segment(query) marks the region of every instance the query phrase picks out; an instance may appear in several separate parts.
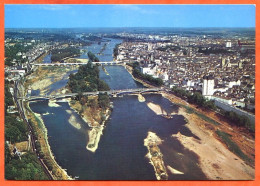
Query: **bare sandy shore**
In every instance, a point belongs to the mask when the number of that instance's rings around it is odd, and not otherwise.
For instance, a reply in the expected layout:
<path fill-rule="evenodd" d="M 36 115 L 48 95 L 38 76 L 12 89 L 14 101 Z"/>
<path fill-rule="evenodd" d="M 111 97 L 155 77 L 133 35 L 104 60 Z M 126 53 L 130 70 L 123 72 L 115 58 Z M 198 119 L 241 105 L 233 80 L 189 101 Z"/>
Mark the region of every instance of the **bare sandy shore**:
<path fill-rule="evenodd" d="M 86 146 L 86 149 L 94 153 L 97 150 L 100 139 L 103 134 L 103 130 L 105 127 L 105 123 L 109 117 L 110 116 L 109 112 L 110 112 L 108 108 L 106 111 L 106 116 L 105 120 L 101 123 L 99 123 L 89 116 L 85 115 L 80 115 L 80 114 L 76 108 L 74 107 L 70 101 L 68 101 L 68 103 L 71 109 L 72 109 L 79 114 L 84 121 L 84 122 L 88 124 L 88 125 L 91 129 L 87 131 L 89 139 Z"/>
<path fill-rule="evenodd" d="M 32 89 L 35 90 L 39 89 L 42 90 L 49 86 L 53 83 L 50 78 L 45 78 L 47 79 L 43 79 L 33 83 L 31 86 Z"/>
<path fill-rule="evenodd" d="M 145 102 L 145 99 L 143 95 L 142 94 L 138 94 L 138 101 L 141 102 Z"/>
<path fill-rule="evenodd" d="M 42 124 L 43 129 L 44 133 L 44 137 L 47 144 L 48 150 L 50 155 L 52 159 L 54 164 L 58 167 L 60 171 L 62 171 L 65 176 L 66 174 L 66 178 L 69 180 L 73 180 L 73 178 L 72 177 L 68 175 L 67 171 L 62 168 L 56 161 L 52 151 L 51 150 L 48 139 L 48 132 L 43 120 L 41 114 L 35 113 L 33 112 L 37 118 Z"/>
<path fill-rule="evenodd" d="M 57 69 L 53 70 L 49 69 L 45 69 L 40 67 L 40 68 L 37 69 L 37 76 L 35 76 L 35 74 L 30 75 L 27 79 L 30 86 L 32 90 L 40 90 L 40 95 L 43 95 L 47 93 L 48 90 L 49 92 L 49 86 L 56 82 L 69 77 L 67 77 L 67 72 L 73 69 L 72 67 L 68 68 L 64 68 L 63 72 Z M 52 92 L 51 94 L 54 94 L 54 92 L 58 92 L 61 90 L 59 89 L 57 90 Z M 63 89 L 62 87 L 61 89 Z"/>
<path fill-rule="evenodd" d="M 66 110 L 67 113 L 71 115 L 70 116 L 69 120 L 68 120 L 71 125 L 77 129 L 81 129 L 81 127 L 80 123 L 78 123 L 75 116 L 73 115 L 71 110 Z"/>
<path fill-rule="evenodd" d="M 206 128 L 201 128 L 198 122 L 204 122 L 199 119 L 194 117 L 197 117 L 186 113 L 184 108 L 179 108 L 179 114 L 183 115 L 189 121 L 185 126 L 190 129 L 193 134 L 194 134 L 201 139 L 199 140 L 192 137 L 188 137 L 179 133 L 171 136 L 178 139 L 184 147 L 196 153 L 199 157 L 200 162 L 200 166 L 202 170 L 209 179 L 222 180 L 250 180 L 254 179 L 254 169 L 249 166 L 245 164 L 243 160 L 231 152 L 219 141 L 214 137 L 211 131 L 204 129 Z"/>
<path fill-rule="evenodd" d="M 62 107 L 56 103 L 56 100 L 49 100 L 48 105 L 50 107 Z"/>
<path fill-rule="evenodd" d="M 168 165 L 167 168 L 168 169 L 170 173 L 175 174 L 184 174 L 184 173 L 176 169 L 175 169 L 172 167 Z"/>
<path fill-rule="evenodd" d="M 97 150 L 98 146 L 101 136 L 103 133 L 104 126 L 102 125 L 101 127 L 97 128 L 98 127 L 93 127 L 89 132 L 88 130 L 89 140 L 87 144 L 86 149 L 92 152 L 95 152 Z"/>
<path fill-rule="evenodd" d="M 89 140 L 87 144 L 86 149 L 92 152 L 95 152 L 97 150 L 98 146 L 101 136 L 102 134 L 103 136 L 103 130 L 105 127 L 105 123 L 107 119 L 108 119 L 110 115 L 107 113 L 109 113 L 109 109 L 107 109 L 106 112 L 106 117 L 104 121 L 100 124 L 99 123 L 99 127 L 94 127 L 90 130 L 88 134 L 89 134 Z"/>
<path fill-rule="evenodd" d="M 167 114 L 167 112 L 163 109 L 162 109 L 160 105 L 152 103 L 153 102 L 149 102 L 148 104 L 147 102 L 147 105 L 154 113 L 158 115 Z"/>
<path fill-rule="evenodd" d="M 157 133 L 151 132 L 149 131 L 147 136 L 144 140 L 144 146 L 146 146 L 148 150 L 148 155 L 147 153 L 146 157 L 149 158 L 150 162 L 152 165 L 154 169 L 157 180 L 166 180 L 168 179 L 168 175 L 165 167 L 163 159 L 163 155 L 161 152 L 159 147 L 157 146 L 163 142 L 156 134 Z"/>

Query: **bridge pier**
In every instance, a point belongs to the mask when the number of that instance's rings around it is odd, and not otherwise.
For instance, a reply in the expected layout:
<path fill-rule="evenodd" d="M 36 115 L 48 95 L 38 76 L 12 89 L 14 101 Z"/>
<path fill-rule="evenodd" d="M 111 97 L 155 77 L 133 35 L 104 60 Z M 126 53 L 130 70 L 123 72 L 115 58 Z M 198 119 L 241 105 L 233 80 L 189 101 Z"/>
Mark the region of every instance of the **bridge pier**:
<path fill-rule="evenodd" d="M 107 94 L 114 97 L 118 96 L 118 94 L 130 94 L 134 93 L 139 94 L 151 92 L 158 92 L 163 89 L 159 88 L 138 88 L 136 89 L 132 89 L 114 90 L 106 91 L 88 92 L 83 92 L 83 95 L 97 95 L 101 93 L 102 94 L 106 93 Z M 18 99 L 23 99 L 23 101 L 28 100 L 26 101 L 31 101 L 39 99 L 48 99 L 53 100 L 72 97 L 79 95 L 76 93 L 69 93 L 67 94 L 62 94 L 51 96 L 52 95 L 38 96 L 32 96 L 25 98 L 20 98 Z"/>

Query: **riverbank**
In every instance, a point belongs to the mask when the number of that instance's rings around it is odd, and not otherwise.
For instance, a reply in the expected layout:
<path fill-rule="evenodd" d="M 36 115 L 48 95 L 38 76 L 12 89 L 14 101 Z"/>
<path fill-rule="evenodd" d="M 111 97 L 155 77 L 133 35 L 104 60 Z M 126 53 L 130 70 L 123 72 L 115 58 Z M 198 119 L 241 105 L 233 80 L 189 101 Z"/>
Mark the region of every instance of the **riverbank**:
<path fill-rule="evenodd" d="M 48 141 L 48 132 L 41 115 L 33 112 L 29 106 L 28 101 L 25 105 L 25 114 L 28 119 L 32 124 L 35 135 L 37 139 L 36 144 L 38 152 L 41 158 L 45 165 L 49 170 L 55 180 L 73 180 L 67 173 L 56 161 Z M 30 87 L 35 90 L 40 90 L 41 95 L 47 92 L 47 87 L 53 83 L 62 79 L 70 69 L 56 69 L 47 67 L 38 67 L 37 70 L 27 77 L 26 81 L 24 84 L 24 95 Z M 59 106 L 54 101 L 50 101 L 50 106 Z M 59 75 L 60 72 L 63 75 Z"/>
<path fill-rule="evenodd" d="M 155 173 L 157 180 L 166 180 L 168 179 L 168 175 L 165 167 L 163 159 L 163 155 L 161 152 L 159 147 L 157 146 L 160 145 L 163 141 L 154 133 L 149 131 L 147 136 L 144 140 L 144 146 L 146 146 L 148 150 L 147 158 L 149 158 L 150 162 L 154 168 Z"/>
<path fill-rule="evenodd" d="M 180 141 L 183 146 L 197 154 L 199 158 L 199 165 L 204 173 L 209 179 L 216 180 L 250 180 L 254 179 L 254 168 L 246 163 L 245 161 L 229 150 L 224 143 L 220 140 L 216 134 L 216 131 L 219 130 L 228 132 L 231 136 L 235 135 L 236 131 L 226 124 L 220 121 L 221 125 L 216 125 L 210 124 L 194 113 L 188 113 L 184 107 L 179 107 L 178 114 L 184 116 L 188 122 L 186 126 L 193 134 L 200 139 L 196 139 L 193 137 L 189 137 L 179 133 L 171 136 Z M 168 99 L 174 103 L 184 104 L 187 106 L 191 106 L 186 101 L 180 100 L 174 96 L 166 93 L 162 93 L 163 96 Z M 241 134 L 240 133 L 240 141 L 246 141 L 241 138 Z M 241 143 L 238 143 L 239 147 L 242 148 Z"/>
<path fill-rule="evenodd" d="M 90 130 L 88 134 L 89 134 L 89 140 L 87 144 L 86 149 L 92 152 L 95 152 L 97 150 L 98 146 L 101 136 L 102 134 L 103 136 L 103 130 L 105 127 L 105 123 L 109 117 L 111 115 L 107 113 L 109 113 L 109 109 L 107 109 L 106 112 L 106 117 L 104 121 L 103 120 L 99 127 L 94 127 Z"/>
<path fill-rule="evenodd" d="M 123 65 L 132 77 L 134 80 L 142 84 L 146 87 L 150 88 L 154 88 L 155 86 L 152 85 L 147 83 L 141 79 L 137 78 L 133 76 L 133 67 L 132 67 L 128 65 Z"/>
<path fill-rule="evenodd" d="M 70 116 L 69 120 L 68 120 L 71 125 L 77 129 L 81 129 L 81 125 L 77 122 L 76 117 L 73 115 L 71 110 L 66 110 L 66 111 Z"/>
<path fill-rule="evenodd" d="M 141 102 L 145 102 L 146 101 L 143 95 L 141 94 L 136 95 L 138 96 L 138 101 Z"/>
<path fill-rule="evenodd" d="M 105 74 L 109 76 L 109 74 L 105 67 L 103 66 L 105 65 L 102 65 L 102 69 L 105 73 Z"/>
<path fill-rule="evenodd" d="M 147 105 L 155 114 L 160 115 L 167 115 L 167 113 L 160 105 L 152 103 L 153 102 L 148 102 Z"/>
<path fill-rule="evenodd" d="M 214 130 L 210 129 L 207 129 L 202 120 L 193 114 L 187 114 L 184 108 L 179 108 L 179 114 L 184 116 L 188 121 L 186 127 L 195 135 L 200 139 L 195 139 L 194 137 L 190 137 L 183 135 L 180 133 L 171 136 L 178 139 L 184 147 L 194 152 L 199 156 L 200 166 L 202 170 L 209 179 L 218 180 L 250 180 L 254 179 L 254 169 L 249 166 L 245 164 L 243 160 L 231 152 L 220 142 L 214 137 Z"/>
<path fill-rule="evenodd" d="M 33 90 L 40 90 L 39 95 L 45 95 L 49 90 L 51 85 L 54 83 L 62 80 L 68 78 L 67 72 L 71 71 L 75 69 L 72 67 L 66 67 L 60 68 L 62 67 L 57 68 L 53 67 L 38 67 L 34 73 L 27 77 L 25 84 L 24 83 L 25 87 L 29 87 Z M 62 90 L 56 90 L 56 91 L 51 93 L 51 94 L 60 92 Z"/>
<path fill-rule="evenodd" d="M 194 105 L 190 104 L 183 100 L 171 94 L 165 92 L 161 92 L 161 95 L 173 103 L 180 106 L 177 114 L 184 116 L 187 122 L 186 126 L 198 139 L 186 136 L 180 133 L 171 136 L 181 141 L 180 142 L 183 146 L 198 155 L 199 159 L 199 165 L 209 180 L 250 180 L 254 179 L 254 139 L 240 128 L 231 125 L 225 118 L 221 117 L 214 112 L 209 110 L 203 110 Z M 152 111 L 158 115 L 163 113 L 161 106 L 151 103 L 146 104 Z M 217 134 L 218 130 L 230 136 L 227 140 L 231 141 L 236 151 L 232 151 L 231 147 L 226 144 L 227 142 Z M 126 68 L 131 75 L 132 72 L 131 67 Z M 170 172 L 175 172 L 172 168 L 171 167 L 167 167 Z M 151 84 L 147 87 L 153 87 Z M 238 154 L 242 154 L 242 156 L 238 156 Z M 182 174 L 182 172 L 176 172 L 177 173 Z M 140 79 L 139 82 L 143 83 Z M 136 80 L 138 79 L 132 77 Z M 240 158 L 245 157 L 247 158 Z"/>
<path fill-rule="evenodd" d="M 29 121 L 32 123 L 35 135 L 37 136 L 37 140 L 36 142 L 39 146 L 37 150 L 46 166 L 49 170 L 55 180 L 74 180 L 67 173 L 64 169 L 60 167 L 60 166 L 56 161 L 54 156 L 51 150 L 48 140 L 48 132 L 43 120 L 40 114 L 36 113 L 35 113 L 30 109 L 29 104 L 30 103 L 26 103 L 25 113 Z"/>
<path fill-rule="evenodd" d="M 69 105 L 74 111 L 78 113 L 85 122 L 86 123 L 87 123 L 90 128 L 90 129 L 88 132 L 89 139 L 87 145 L 86 144 L 86 149 L 92 152 L 94 152 L 97 150 L 100 139 L 102 134 L 103 134 L 103 130 L 105 127 L 105 123 L 109 117 L 111 112 L 109 108 L 106 109 L 104 115 L 105 116 L 104 120 L 101 119 L 102 111 L 101 109 L 97 109 L 89 107 L 83 107 L 78 101 L 72 100 L 74 101 L 69 101 Z M 96 96 L 92 97 L 92 99 L 97 99 Z"/>

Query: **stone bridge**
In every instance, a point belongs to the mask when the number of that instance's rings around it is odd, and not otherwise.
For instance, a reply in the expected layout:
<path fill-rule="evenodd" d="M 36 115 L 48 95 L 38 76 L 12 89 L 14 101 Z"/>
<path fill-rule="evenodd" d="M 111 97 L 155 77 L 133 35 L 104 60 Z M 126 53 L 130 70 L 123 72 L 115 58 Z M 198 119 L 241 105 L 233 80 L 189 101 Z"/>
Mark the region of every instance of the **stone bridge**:
<path fill-rule="evenodd" d="M 74 62 L 72 63 L 35 63 L 31 65 L 36 66 L 58 66 L 56 67 L 63 66 L 72 66 L 85 65 L 89 63 L 87 62 Z M 109 65 L 115 65 L 124 64 L 124 62 L 120 61 L 104 61 L 100 62 L 91 62 L 94 64 Z"/>
<path fill-rule="evenodd" d="M 153 92 L 157 92 L 163 90 L 160 88 L 137 88 L 135 89 L 130 89 L 114 90 L 104 91 L 88 92 L 84 92 L 81 94 L 86 95 L 91 95 L 106 94 L 110 95 L 127 94 L 136 93 Z M 73 97 L 77 96 L 79 94 L 77 93 L 70 93 L 66 94 L 53 95 L 37 96 L 30 96 L 25 98 L 21 98 L 21 97 L 18 99 L 24 99 L 27 101 L 41 100 L 58 99 Z"/>

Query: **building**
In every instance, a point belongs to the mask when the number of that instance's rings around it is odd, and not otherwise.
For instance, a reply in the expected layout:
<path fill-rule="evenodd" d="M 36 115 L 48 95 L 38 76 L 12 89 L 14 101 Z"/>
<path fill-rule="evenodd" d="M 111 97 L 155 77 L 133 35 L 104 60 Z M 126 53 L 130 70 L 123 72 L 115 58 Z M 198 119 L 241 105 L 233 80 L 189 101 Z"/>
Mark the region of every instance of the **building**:
<path fill-rule="evenodd" d="M 207 76 L 205 76 L 204 75 L 203 80 L 202 95 L 205 96 L 210 96 L 214 94 L 214 85 L 215 85 L 213 76 L 211 75 Z"/>
<path fill-rule="evenodd" d="M 231 48 L 232 46 L 232 45 L 231 41 L 227 41 L 229 42 L 226 42 L 226 46 L 227 48 Z"/>

